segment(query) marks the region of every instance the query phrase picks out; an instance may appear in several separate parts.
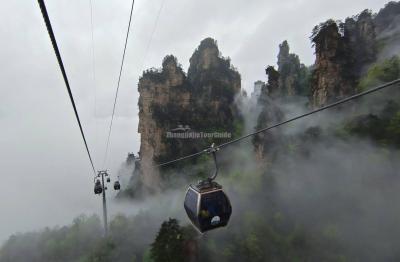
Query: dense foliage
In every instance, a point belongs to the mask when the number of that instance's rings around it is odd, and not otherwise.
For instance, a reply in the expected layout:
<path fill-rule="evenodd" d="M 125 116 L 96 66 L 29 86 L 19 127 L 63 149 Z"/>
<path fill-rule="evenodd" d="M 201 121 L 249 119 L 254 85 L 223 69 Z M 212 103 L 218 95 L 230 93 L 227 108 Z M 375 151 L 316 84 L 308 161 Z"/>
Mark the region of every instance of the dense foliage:
<path fill-rule="evenodd" d="M 183 231 L 179 225 L 177 219 L 169 219 L 168 221 L 164 221 L 161 225 L 160 230 L 157 235 L 151 249 L 151 257 L 157 262 L 177 262 L 184 261 L 184 238 Z"/>
<path fill-rule="evenodd" d="M 364 91 L 367 89 L 377 85 L 395 80 L 400 78 L 400 59 L 397 55 L 393 57 L 382 62 L 378 63 L 371 66 L 367 73 L 361 80 L 359 86 L 360 91 Z"/>

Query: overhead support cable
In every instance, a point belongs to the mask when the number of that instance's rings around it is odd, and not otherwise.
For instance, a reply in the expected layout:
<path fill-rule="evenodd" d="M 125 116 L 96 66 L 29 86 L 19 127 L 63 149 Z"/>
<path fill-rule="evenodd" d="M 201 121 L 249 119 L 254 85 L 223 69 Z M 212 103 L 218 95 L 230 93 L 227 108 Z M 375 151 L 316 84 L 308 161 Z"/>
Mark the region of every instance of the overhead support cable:
<path fill-rule="evenodd" d="M 156 30 L 158 25 L 161 13 L 162 10 L 164 6 L 165 0 L 162 0 L 160 7 L 157 13 L 156 20 L 153 27 L 149 40 L 146 47 L 142 62 L 140 69 L 143 71 L 144 69 L 145 60 L 147 59 L 148 52 L 149 52 L 152 41 Z"/>
<path fill-rule="evenodd" d="M 86 149 L 94 175 L 96 175 L 95 169 L 85 136 L 79 116 L 75 103 L 70 86 L 64 65 L 61 56 L 57 43 L 52 27 L 48 13 L 45 5 L 44 0 L 38 0 L 39 5 L 42 13 L 43 18 L 45 22 L 48 33 L 51 40 L 52 45 L 57 58 L 58 63 L 66 86 L 75 115 Z"/>
<path fill-rule="evenodd" d="M 97 86 L 96 88 L 97 83 L 96 70 L 95 51 L 94 32 L 94 27 L 93 16 L 94 18 L 93 11 L 93 5 L 92 0 L 89 0 L 90 4 L 90 13 L 91 33 L 91 43 L 92 63 L 92 75 L 93 79 L 94 99 L 94 110 L 95 122 L 97 119 Z M 96 123 L 96 131 L 97 129 L 97 121 Z"/>
<path fill-rule="evenodd" d="M 130 10 L 130 14 L 127 31 L 125 41 L 123 52 L 122 59 L 120 67 L 116 90 L 113 107 L 111 119 L 109 127 L 109 130 L 107 139 L 105 152 L 103 162 L 103 169 L 108 155 L 110 140 L 112 129 L 115 112 L 116 106 L 119 90 L 122 72 L 124 63 L 127 45 L 130 30 L 132 17 L 134 4 L 134 0 L 132 0 L 131 8 Z"/>

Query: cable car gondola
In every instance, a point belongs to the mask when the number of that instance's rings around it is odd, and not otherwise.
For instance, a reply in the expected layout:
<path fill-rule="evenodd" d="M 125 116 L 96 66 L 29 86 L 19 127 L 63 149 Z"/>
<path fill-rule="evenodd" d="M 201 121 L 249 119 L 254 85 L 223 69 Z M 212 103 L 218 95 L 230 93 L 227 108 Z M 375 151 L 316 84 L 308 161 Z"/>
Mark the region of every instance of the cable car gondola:
<path fill-rule="evenodd" d="M 187 191 L 184 204 L 184 207 L 189 218 L 195 227 L 202 233 L 219 227 L 223 227 L 227 225 L 232 212 L 232 208 L 229 199 L 222 189 L 222 186 L 213 181 L 203 181 L 196 185 L 190 185 Z"/>
<path fill-rule="evenodd" d="M 115 181 L 114 184 L 114 190 L 120 190 L 120 182 L 119 181 Z"/>
<path fill-rule="evenodd" d="M 102 187 L 101 183 L 99 179 L 97 179 L 95 183 L 94 189 L 94 193 L 97 194 L 101 194 L 103 190 Z"/>
<path fill-rule="evenodd" d="M 219 149 L 212 147 L 210 151 L 213 155 L 216 168 L 214 175 L 206 180 L 200 182 L 196 185 L 190 185 L 187 191 L 184 203 L 185 210 L 189 218 L 193 224 L 201 233 L 217 228 L 226 226 L 228 223 L 232 212 L 232 208 L 228 197 L 224 192 L 221 185 L 213 181 L 217 177 L 218 169 L 215 152 Z"/>

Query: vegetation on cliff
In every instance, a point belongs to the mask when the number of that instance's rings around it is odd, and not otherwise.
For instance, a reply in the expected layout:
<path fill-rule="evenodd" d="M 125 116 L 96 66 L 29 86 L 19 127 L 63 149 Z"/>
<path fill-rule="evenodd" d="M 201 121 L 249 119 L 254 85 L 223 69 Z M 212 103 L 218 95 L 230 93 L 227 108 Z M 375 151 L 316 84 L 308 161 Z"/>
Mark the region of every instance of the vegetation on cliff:
<path fill-rule="evenodd" d="M 232 65 L 230 59 L 222 57 L 215 40 L 207 37 L 200 44 L 191 57 L 187 76 L 173 55 L 165 57 L 162 65 L 162 69 L 145 71 L 139 82 L 139 108 L 140 112 L 139 119 L 139 131 L 141 135 L 141 145 L 140 154 L 142 159 L 149 163 L 157 163 L 169 160 L 175 157 L 177 151 L 182 155 L 189 154 L 209 146 L 216 138 L 188 139 L 182 140 L 165 136 L 167 132 L 171 132 L 180 125 L 189 127 L 191 132 L 203 133 L 224 132 L 230 133 L 233 137 L 241 134 L 242 120 L 234 98 L 240 95 L 241 91 L 240 75 Z M 146 176 L 147 169 L 142 169 L 142 174 Z M 220 138 L 220 143 L 230 138 Z M 162 171 L 162 176 L 166 178 L 166 173 Z"/>
<path fill-rule="evenodd" d="M 394 56 L 394 57 L 372 65 L 369 69 L 365 76 L 360 80 L 359 87 L 359 91 L 364 91 L 369 88 L 383 83 L 392 81 L 400 78 L 400 60 L 398 56 Z"/>

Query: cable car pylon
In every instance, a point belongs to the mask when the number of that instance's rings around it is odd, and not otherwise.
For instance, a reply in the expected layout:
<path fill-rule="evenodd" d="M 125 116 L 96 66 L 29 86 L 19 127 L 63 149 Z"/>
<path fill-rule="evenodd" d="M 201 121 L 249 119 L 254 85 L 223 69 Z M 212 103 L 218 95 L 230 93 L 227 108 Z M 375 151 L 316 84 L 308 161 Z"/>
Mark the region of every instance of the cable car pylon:
<path fill-rule="evenodd" d="M 105 179 L 103 178 L 108 177 L 107 169 L 102 171 L 98 171 L 97 177 L 98 177 L 95 184 L 95 194 L 102 194 L 103 213 L 104 231 L 105 237 L 109 236 L 108 235 L 108 223 L 107 219 L 108 219 L 107 213 L 107 209 L 106 194 L 107 187 L 105 184 Z M 97 190 L 96 192 L 96 188 L 97 186 Z M 101 181 L 100 179 L 101 177 Z"/>
<path fill-rule="evenodd" d="M 108 235 L 108 220 L 107 209 L 106 192 L 107 188 L 106 183 L 110 183 L 111 181 L 107 170 L 101 170 L 103 171 L 98 171 L 97 176 L 95 179 L 94 192 L 97 196 L 98 195 L 102 194 L 103 214 L 104 227 L 105 233 L 104 232 L 106 238 Z M 120 190 L 120 184 L 118 179 L 114 184 L 114 189 L 116 190 Z"/>

